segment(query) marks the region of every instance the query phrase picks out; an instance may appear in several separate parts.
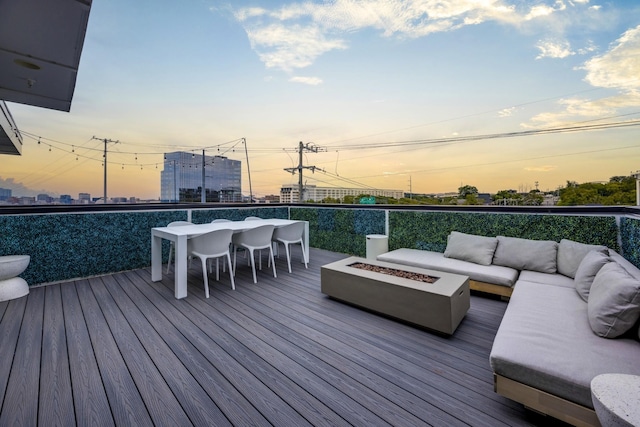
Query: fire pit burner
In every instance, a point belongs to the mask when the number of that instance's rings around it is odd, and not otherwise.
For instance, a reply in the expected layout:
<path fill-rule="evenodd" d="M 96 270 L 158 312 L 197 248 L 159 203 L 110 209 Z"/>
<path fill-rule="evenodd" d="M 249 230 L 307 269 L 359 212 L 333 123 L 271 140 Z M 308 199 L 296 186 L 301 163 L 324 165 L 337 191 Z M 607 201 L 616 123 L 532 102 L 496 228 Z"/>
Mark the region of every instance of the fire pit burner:
<path fill-rule="evenodd" d="M 350 267 L 371 271 L 417 281 L 425 283 L 432 283 L 436 282 L 439 278 L 424 274 L 407 271 L 391 268 L 374 265 L 360 262 L 356 262 L 348 265 Z"/>

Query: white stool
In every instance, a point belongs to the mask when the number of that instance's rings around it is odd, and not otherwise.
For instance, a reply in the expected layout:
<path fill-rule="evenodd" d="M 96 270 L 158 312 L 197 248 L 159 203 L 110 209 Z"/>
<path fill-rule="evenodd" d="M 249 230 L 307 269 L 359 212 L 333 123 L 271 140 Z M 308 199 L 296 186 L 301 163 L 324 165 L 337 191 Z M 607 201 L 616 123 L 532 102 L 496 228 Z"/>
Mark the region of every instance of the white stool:
<path fill-rule="evenodd" d="M 12 255 L 10 256 L 0 256 L 0 302 L 18 298 L 27 295 L 29 292 L 29 288 L 27 282 L 23 279 L 17 276 L 21 274 L 28 267 L 30 260 L 30 255 Z"/>

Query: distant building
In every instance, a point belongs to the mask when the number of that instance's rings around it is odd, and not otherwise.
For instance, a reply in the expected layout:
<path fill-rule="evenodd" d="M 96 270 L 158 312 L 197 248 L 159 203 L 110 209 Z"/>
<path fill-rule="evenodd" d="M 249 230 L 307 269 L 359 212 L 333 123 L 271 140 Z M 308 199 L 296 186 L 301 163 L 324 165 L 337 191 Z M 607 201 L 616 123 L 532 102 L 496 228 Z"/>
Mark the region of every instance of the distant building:
<path fill-rule="evenodd" d="M 233 160 L 220 156 L 204 156 L 188 152 L 174 152 L 165 154 L 164 166 L 161 172 L 161 202 L 200 202 L 203 183 L 203 163 L 204 165 L 204 178 L 205 196 L 207 202 L 242 202 L 241 185 L 241 161 Z"/>
<path fill-rule="evenodd" d="M 91 203 L 91 197 L 89 193 L 80 193 L 79 192 L 78 199 L 79 204 L 87 204 Z"/>
<path fill-rule="evenodd" d="M 0 201 L 6 201 L 10 198 L 12 197 L 12 191 L 13 190 L 9 189 L 0 188 Z"/>
<path fill-rule="evenodd" d="M 265 204 L 266 203 L 279 203 L 280 201 L 280 196 L 278 195 L 268 195 L 263 198 Z"/>
<path fill-rule="evenodd" d="M 23 205 L 31 205 L 35 204 L 37 198 L 28 196 L 18 197 L 18 204 Z"/>
<path fill-rule="evenodd" d="M 315 185 L 306 185 L 303 190 L 303 194 L 302 203 L 311 200 L 318 202 L 324 199 L 329 198 L 340 200 L 347 196 L 357 196 L 363 194 L 368 194 L 377 197 L 389 197 L 399 199 L 404 196 L 404 192 L 401 190 L 377 189 L 350 188 L 332 187 L 319 187 Z M 298 185 L 282 185 L 280 192 L 280 203 L 299 203 L 300 201 Z"/>
<path fill-rule="evenodd" d="M 36 200 L 37 204 L 50 204 L 53 200 L 54 199 L 47 194 L 39 194 L 36 196 Z"/>
<path fill-rule="evenodd" d="M 71 196 L 69 195 L 61 195 L 60 198 L 60 203 L 65 204 L 71 204 L 73 200 Z"/>

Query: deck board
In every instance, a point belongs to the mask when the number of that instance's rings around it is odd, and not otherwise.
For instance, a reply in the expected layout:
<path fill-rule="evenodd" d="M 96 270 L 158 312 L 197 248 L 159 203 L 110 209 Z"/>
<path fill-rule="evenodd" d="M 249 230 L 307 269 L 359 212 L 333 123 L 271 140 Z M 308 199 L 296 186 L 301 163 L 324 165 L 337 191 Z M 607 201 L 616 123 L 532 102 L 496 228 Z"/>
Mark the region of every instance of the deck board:
<path fill-rule="evenodd" d="M 383 426 L 529 426 L 562 424 L 533 413 L 494 392 L 489 359 L 490 348 L 507 303 L 472 294 L 470 311 L 451 337 L 440 335 L 328 298 L 320 292 L 320 266 L 345 257 L 341 254 L 312 249 L 310 266 L 306 270 L 295 253 L 290 274 L 284 258 L 277 259 L 278 278 L 274 278 L 265 261 L 254 285 L 249 267 L 239 261 L 234 292 L 225 273 L 219 282 L 210 281 L 211 298 L 205 299 L 199 260 L 188 271 L 188 298 L 175 300 L 172 271 L 159 282 L 151 282 L 148 268 L 31 289 L 29 296 L 0 304 L 0 370 L 0 425 L 128 425 Z"/>

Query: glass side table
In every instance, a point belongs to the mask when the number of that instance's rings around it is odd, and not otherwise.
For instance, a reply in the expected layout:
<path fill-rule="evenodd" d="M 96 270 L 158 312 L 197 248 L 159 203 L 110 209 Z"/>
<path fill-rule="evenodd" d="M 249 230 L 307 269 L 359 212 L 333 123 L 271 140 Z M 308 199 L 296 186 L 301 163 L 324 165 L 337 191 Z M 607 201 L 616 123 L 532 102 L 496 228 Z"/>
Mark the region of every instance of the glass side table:
<path fill-rule="evenodd" d="M 640 426 L 640 376 L 625 374 L 602 374 L 595 377 L 591 382 L 591 389 L 592 399 L 597 416 L 603 427 L 615 426 L 626 427 Z"/>

